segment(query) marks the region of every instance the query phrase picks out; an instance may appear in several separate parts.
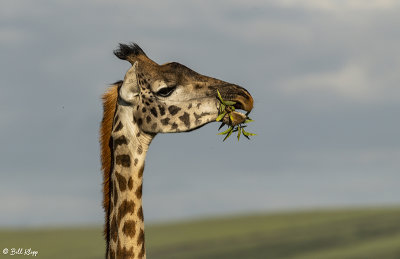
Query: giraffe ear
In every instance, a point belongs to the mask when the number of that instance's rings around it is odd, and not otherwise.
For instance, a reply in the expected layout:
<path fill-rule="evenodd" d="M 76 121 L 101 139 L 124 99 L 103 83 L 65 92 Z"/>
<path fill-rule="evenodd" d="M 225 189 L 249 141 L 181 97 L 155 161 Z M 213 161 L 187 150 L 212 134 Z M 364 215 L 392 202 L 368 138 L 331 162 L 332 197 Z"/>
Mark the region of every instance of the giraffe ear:
<path fill-rule="evenodd" d="M 123 84 L 122 85 L 120 89 L 120 96 L 124 101 L 129 102 L 131 103 L 136 96 L 138 96 L 139 92 L 139 88 L 137 80 L 137 74 L 136 76 L 137 71 L 138 63 L 137 60 L 127 72 L 124 78 Z"/>

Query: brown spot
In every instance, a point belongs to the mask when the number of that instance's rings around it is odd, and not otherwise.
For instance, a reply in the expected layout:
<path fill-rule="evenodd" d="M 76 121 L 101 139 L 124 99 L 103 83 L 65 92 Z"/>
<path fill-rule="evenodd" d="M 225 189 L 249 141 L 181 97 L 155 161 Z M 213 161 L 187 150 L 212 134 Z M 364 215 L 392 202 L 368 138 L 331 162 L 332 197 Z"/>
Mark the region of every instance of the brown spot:
<path fill-rule="evenodd" d="M 202 89 L 202 86 L 198 84 L 196 84 L 195 87 L 196 90 Z"/>
<path fill-rule="evenodd" d="M 139 169 L 138 173 L 138 177 L 141 178 L 143 176 L 144 166 L 144 165 Z"/>
<path fill-rule="evenodd" d="M 120 174 L 117 172 L 115 172 L 116 177 L 119 185 L 119 188 L 121 192 L 125 191 L 127 183 L 125 177 Z"/>
<path fill-rule="evenodd" d="M 138 199 L 141 199 L 142 195 L 142 183 L 137 189 L 135 193 Z"/>
<path fill-rule="evenodd" d="M 206 112 L 204 112 L 199 115 L 195 113 L 194 112 L 195 122 L 196 125 L 200 124 L 200 118 L 204 117 L 202 116 L 210 115 L 210 113 Z"/>
<path fill-rule="evenodd" d="M 192 108 L 192 104 L 191 102 L 188 106 L 188 109 L 191 109 Z"/>
<path fill-rule="evenodd" d="M 157 123 L 154 123 L 151 127 L 151 128 L 153 131 L 156 130 L 157 127 Z"/>
<path fill-rule="evenodd" d="M 138 237 L 137 245 L 143 244 L 144 247 L 144 240 L 145 242 L 144 237 L 144 233 L 143 229 L 141 229 Z"/>
<path fill-rule="evenodd" d="M 197 105 L 197 109 L 199 109 L 199 107 L 200 107 L 202 103 L 198 103 Z"/>
<path fill-rule="evenodd" d="M 112 218 L 110 225 L 111 223 L 110 230 L 110 234 L 113 241 L 116 242 L 118 237 L 117 232 L 117 227 L 115 214 Z"/>
<path fill-rule="evenodd" d="M 139 258 L 143 258 L 145 253 L 145 249 L 144 244 L 141 246 L 141 250 L 139 254 L 138 253 L 139 257 Z"/>
<path fill-rule="evenodd" d="M 193 113 L 193 114 L 195 118 L 195 124 L 197 125 L 201 122 L 199 120 L 202 116 L 195 113 Z"/>
<path fill-rule="evenodd" d="M 133 201 L 130 201 L 124 200 L 121 204 L 118 210 L 118 225 L 120 225 L 121 221 L 121 220 L 125 215 L 129 213 L 133 213 L 135 205 Z"/>
<path fill-rule="evenodd" d="M 149 124 L 151 121 L 151 117 L 149 116 L 146 117 L 146 122 Z"/>
<path fill-rule="evenodd" d="M 143 222 L 144 219 L 142 206 L 141 206 L 138 211 L 137 214 L 137 215 L 142 222 Z"/>
<path fill-rule="evenodd" d="M 133 187 L 133 180 L 131 176 L 128 181 L 128 186 L 131 191 Z"/>
<path fill-rule="evenodd" d="M 147 113 L 145 112 L 147 111 L 145 107 L 143 107 L 142 110 L 143 113 Z"/>
<path fill-rule="evenodd" d="M 158 117 L 157 111 L 155 107 L 152 107 L 150 110 L 150 111 L 154 117 Z"/>
<path fill-rule="evenodd" d="M 143 148 L 140 144 L 137 149 L 137 151 L 139 155 L 143 153 Z"/>
<path fill-rule="evenodd" d="M 123 155 L 117 155 L 116 158 L 116 164 L 118 165 L 122 165 L 124 167 L 130 167 L 130 161 L 131 163 L 130 156 L 126 154 L 121 154 Z"/>
<path fill-rule="evenodd" d="M 171 129 L 172 130 L 174 130 L 178 128 L 178 125 L 175 123 L 173 123 Z"/>
<path fill-rule="evenodd" d="M 167 125 L 169 122 L 170 118 L 164 118 L 166 119 L 162 119 L 161 122 L 163 125 Z"/>
<path fill-rule="evenodd" d="M 117 251 L 116 254 L 117 258 L 125 258 L 123 259 L 133 258 L 134 256 L 133 246 L 129 250 L 125 247 L 121 247 L 120 243 L 118 243 Z"/>
<path fill-rule="evenodd" d="M 112 249 L 110 249 L 110 259 L 115 259 L 115 251 Z"/>
<path fill-rule="evenodd" d="M 140 127 L 143 123 L 143 122 L 142 118 L 139 118 L 138 120 L 138 124 Z"/>
<path fill-rule="evenodd" d="M 190 128 L 190 117 L 188 113 L 184 112 L 184 114 L 178 118 L 185 124 L 185 126 L 188 128 Z"/>
<path fill-rule="evenodd" d="M 134 160 L 134 166 L 136 166 L 138 162 L 138 159 L 136 157 Z"/>
<path fill-rule="evenodd" d="M 127 220 L 124 224 L 124 225 L 122 229 L 123 233 L 127 236 L 128 236 L 132 238 L 134 237 L 136 231 L 135 230 L 135 222 L 132 220 Z"/>
<path fill-rule="evenodd" d="M 168 110 L 171 115 L 174 115 L 178 113 L 178 112 L 182 109 L 174 105 L 172 105 L 168 107 Z"/>
<path fill-rule="evenodd" d="M 116 127 L 114 131 L 114 132 L 118 132 L 119 131 L 123 128 L 123 123 L 122 125 L 121 120 Z"/>
<path fill-rule="evenodd" d="M 165 115 L 165 108 L 163 106 L 159 105 L 158 105 L 160 113 L 161 116 Z"/>
<path fill-rule="evenodd" d="M 140 136 L 140 132 L 137 132 L 136 135 L 136 137 L 139 137 Z"/>
<path fill-rule="evenodd" d="M 121 136 L 114 140 L 114 147 L 116 147 L 120 145 L 125 144 L 125 145 L 128 144 L 128 141 L 124 135 Z"/>

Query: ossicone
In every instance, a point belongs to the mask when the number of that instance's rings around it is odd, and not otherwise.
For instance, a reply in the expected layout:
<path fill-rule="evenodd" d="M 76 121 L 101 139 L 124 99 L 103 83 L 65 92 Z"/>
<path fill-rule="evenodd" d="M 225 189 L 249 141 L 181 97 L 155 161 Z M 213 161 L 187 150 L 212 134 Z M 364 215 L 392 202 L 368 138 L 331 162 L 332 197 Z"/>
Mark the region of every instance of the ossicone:
<path fill-rule="evenodd" d="M 120 43 L 118 48 L 113 52 L 115 56 L 122 60 L 126 60 L 129 61 L 139 55 L 143 55 L 146 56 L 145 52 L 135 43 L 125 44 Z"/>

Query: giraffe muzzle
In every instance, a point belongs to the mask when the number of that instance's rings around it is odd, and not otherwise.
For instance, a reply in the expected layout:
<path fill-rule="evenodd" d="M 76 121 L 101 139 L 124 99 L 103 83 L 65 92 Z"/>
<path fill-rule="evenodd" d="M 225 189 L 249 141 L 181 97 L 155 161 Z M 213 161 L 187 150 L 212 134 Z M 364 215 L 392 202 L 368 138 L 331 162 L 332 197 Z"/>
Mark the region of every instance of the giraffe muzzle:
<path fill-rule="evenodd" d="M 242 87 L 235 85 L 231 85 L 220 88 L 219 89 L 219 90 L 223 99 L 236 102 L 234 105 L 235 109 L 240 109 L 249 112 L 253 109 L 254 102 L 253 98 L 249 92 L 245 89 Z"/>

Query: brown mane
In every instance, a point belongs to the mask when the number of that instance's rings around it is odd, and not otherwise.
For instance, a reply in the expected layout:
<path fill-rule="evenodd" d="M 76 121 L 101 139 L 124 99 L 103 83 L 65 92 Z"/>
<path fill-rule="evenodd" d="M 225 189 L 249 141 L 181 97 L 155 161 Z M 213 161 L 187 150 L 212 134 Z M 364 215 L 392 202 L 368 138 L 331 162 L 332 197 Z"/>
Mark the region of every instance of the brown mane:
<path fill-rule="evenodd" d="M 119 81 L 109 86 L 109 87 L 102 97 L 103 103 L 103 118 L 101 123 L 100 132 L 101 158 L 102 169 L 103 175 L 103 207 L 105 212 L 106 222 L 104 230 L 104 235 L 106 236 L 107 244 L 109 241 L 108 233 L 109 219 L 109 214 L 110 190 L 111 192 L 110 183 L 111 183 L 110 179 L 112 167 L 112 149 L 111 134 L 113 125 L 113 121 L 115 112 L 118 95 L 118 89 L 121 85 L 123 81 Z"/>

